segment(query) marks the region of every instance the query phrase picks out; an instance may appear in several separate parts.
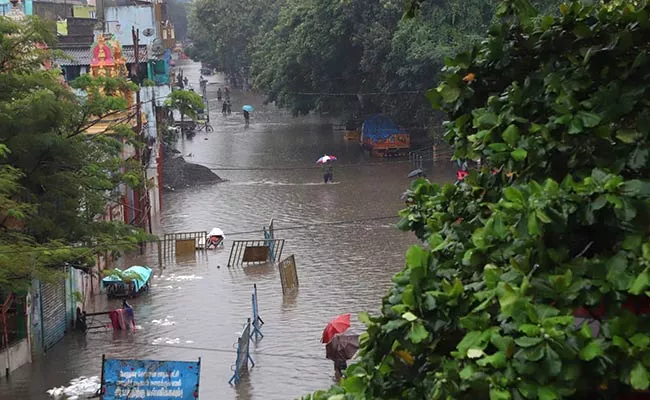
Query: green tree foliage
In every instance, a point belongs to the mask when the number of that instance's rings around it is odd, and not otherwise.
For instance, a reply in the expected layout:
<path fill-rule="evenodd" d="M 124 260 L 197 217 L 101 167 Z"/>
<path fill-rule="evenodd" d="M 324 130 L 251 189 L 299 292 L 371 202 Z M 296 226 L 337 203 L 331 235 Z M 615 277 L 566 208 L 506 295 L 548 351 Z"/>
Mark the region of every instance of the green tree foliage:
<path fill-rule="evenodd" d="M 134 87 L 131 83 L 118 79 L 91 79 L 85 75 L 72 85 L 87 92 L 86 97 L 77 97 L 62 81 L 59 69 L 45 69 L 51 53 L 39 46 L 50 41 L 49 30 L 36 20 L 16 23 L 0 17 L 0 141 L 2 145 L 0 177 L 0 211 L 2 222 L 0 229 L 0 291 L 22 290 L 32 277 L 44 279 L 53 278 L 52 270 L 62 267 L 66 263 L 86 267 L 93 266 L 95 255 L 129 248 L 145 236 L 141 232 L 121 223 L 104 222 L 99 219 L 106 205 L 117 201 L 121 195 L 120 184 L 142 187 L 141 168 L 137 162 L 125 163 L 121 157 L 122 143 L 140 144 L 132 131 L 117 121 L 111 130 L 113 134 L 102 134 L 89 137 L 84 134 L 99 117 L 112 115 L 121 110 L 134 115 L 118 92 Z"/>
<path fill-rule="evenodd" d="M 193 58 L 206 62 L 233 76 L 251 65 L 256 87 L 267 94 L 268 100 L 299 114 L 315 111 L 337 113 L 348 117 L 383 112 L 390 113 L 402 123 L 409 125 L 427 125 L 435 115 L 422 93 L 436 82 L 445 58 L 479 41 L 494 17 L 495 2 L 487 0 L 455 0 L 423 2 L 406 14 L 413 18 L 401 19 L 410 3 L 404 0 L 329 0 L 319 1 L 277 0 L 261 4 L 258 0 L 235 2 L 203 0 L 196 3 L 190 18 L 194 47 L 190 52 Z M 548 7 L 559 4 L 559 0 L 538 1 Z"/>
<path fill-rule="evenodd" d="M 193 42 L 193 47 L 189 49 L 189 54 L 193 59 L 205 62 L 211 67 L 226 74 L 233 85 L 240 85 L 248 76 L 248 70 L 251 64 L 252 45 L 259 33 L 272 29 L 277 11 L 277 7 L 281 0 L 244 0 L 240 1 L 220 0 L 197 0 L 192 5 L 189 18 L 189 34 Z"/>
<path fill-rule="evenodd" d="M 349 114 L 364 115 L 380 112 L 389 113 L 406 125 L 427 125 L 435 115 L 422 93 L 434 84 L 444 63 L 444 59 L 478 42 L 494 17 L 494 2 L 482 0 L 454 0 L 424 3 L 413 18 L 402 19 L 404 2 L 380 0 L 364 1 L 296 1 L 286 0 L 282 6 L 276 27 L 257 39 L 253 61 L 253 70 L 256 86 L 268 95 L 268 99 L 301 115 L 313 110 L 324 112 L 340 112 L 344 110 Z M 369 93 L 360 97 L 355 93 Z"/>
<path fill-rule="evenodd" d="M 166 101 L 166 106 L 179 111 L 181 118 L 181 122 L 183 122 L 186 115 L 192 119 L 196 119 L 199 113 L 203 112 L 205 106 L 200 95 L 195 92 L 188 90 L 174 90 L 170 95 Z"/>
<path fill-rule="evenodd" d="M 357 107 L 358 101 L 354 94 L 359 90 L 363 82 L 359 67 L 363 53 L 363 49 L 356 37 L 355 21 L 360 20 L 364 5 L 362 1 L 349 1 L 287 0 L 283 5 L 275 28 L 261 37 L 255 53 L 254 65 L 255 85 L 264 90 L 270 101 L 274 101 L 281 107 L 287 107 L 297 114 L 304 114 L 313 109 L 324 112 L 335 112 Z M 310 93 L 328 93 L 353 93 L 353 96 L 321 96 Z"/>
<path fill-rule="evenodd" d="M 500 22 L 491 28 L 487 41 L 447 61 L 441 84 L 427 94 L 435 107 L 447 113 L 446 138 L 454 146 L 456 158 L 482 158 L 483 165 L 458 184 L 439 186 L 422 179 L 414 182 L 399 227 L 412 231 L 427 244 L 408 249 L 405 269 L 394 277 L 394 287 L 384 299 L 380 317 L 360 316 L 367 326 L 359 362 L 349 367 L 341 385 L 308 397 L 314 399 L 575 399 L 618 398 L 632 391 L 650 388 L 650 314 L 643 313 L 650 301 L 650 191 L 648 145 L 650 134 L 650 43 L 650 5 L 646 1 L 587 6 L 576 1 L 561 7 L 561 16 L 537 16 L 528 0 L 510 0 L 499 6 Z M 574 315 L 588 315 L 587 323 Z"/>

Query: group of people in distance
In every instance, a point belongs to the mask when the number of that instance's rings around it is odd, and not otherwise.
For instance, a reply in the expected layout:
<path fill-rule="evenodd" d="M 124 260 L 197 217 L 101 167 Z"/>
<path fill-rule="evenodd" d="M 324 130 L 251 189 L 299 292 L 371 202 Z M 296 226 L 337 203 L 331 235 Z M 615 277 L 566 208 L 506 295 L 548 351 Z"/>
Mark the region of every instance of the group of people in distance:
<path fill-rule="evenodd" d="M 230 98 L 230 91 L 229 87 L 225 87 L 223 91 L 222 92 L 222 88 L 218 88 L 217 93 L 217 98 L 219 102 L 221 102 L 223 98 L 222 109 L 222 114 L 225 115 L 230 115 L 232 112 L 232 106 Z"/>

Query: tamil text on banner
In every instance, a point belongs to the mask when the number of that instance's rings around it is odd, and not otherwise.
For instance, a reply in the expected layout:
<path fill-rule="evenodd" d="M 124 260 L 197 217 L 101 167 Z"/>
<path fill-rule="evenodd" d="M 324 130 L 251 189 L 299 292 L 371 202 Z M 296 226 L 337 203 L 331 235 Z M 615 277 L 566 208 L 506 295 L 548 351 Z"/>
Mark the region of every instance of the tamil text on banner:
<path fill-rule="evenodd" d="M 158 400 L 163 399 L 194 400 L 199 398 L 200 359 L 194 362 L 171 361 L 135 360 L 124 360 L 104 358 L 102 376 L 102 400 L 127 399 Z"/>

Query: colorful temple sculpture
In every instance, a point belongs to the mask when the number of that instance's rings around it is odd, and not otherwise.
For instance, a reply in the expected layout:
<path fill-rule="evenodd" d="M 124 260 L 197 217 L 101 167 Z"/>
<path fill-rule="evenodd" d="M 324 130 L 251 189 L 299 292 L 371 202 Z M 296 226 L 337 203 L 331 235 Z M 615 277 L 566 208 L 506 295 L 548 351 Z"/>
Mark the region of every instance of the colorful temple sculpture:
<path fill-rule="evenodd" d="M 128 72 L 126 66 L 126 61 L 123 54 L 121 44 L 110 37 L 107 39 L 104 35 L 100 34 L 91 48 L 90 75 L 94 78 L 106 77 L 109 78 L 128 77 Z M 128 89 L 123 92 L 118 89 L 107 95 L 123 97 L 127 102 L 127 106 L 126 110 L 105 116 L 96 121 L 87 129 L 86 134 L 92 135 L 103 133 L 112 133 L 111 128 L 118 124 L 125 124 L 134 129 L 138 128 L 136 115 L 135 111 L 136 105 L 133 91 Z M 143 114 L 142 119 L 147 118 Z"/>
<path fill-rule="evenodd" d="M 116 134 L 115 130 L 116 126 L 127 126 L 133 130 L 139 138 L 143 136 L 143 128 L 147 122 L 146 115 L 141 109 L 141 105 L 137 104 L 135 92 L 130 87 L 123 90 L 114 89 L 109 93 L 103 91 L 104 95 L 120 97 L 126 100 L 127 105 L 126 109 L 108 113 L 103 116 L 97 116 L 96 120 L 90 122 L 85 132 L 86 135 L 109 135 Z M 89 74 L 94 78 L 128 78 L 126 63 L 121 44 L 109 34 L 99 34 L 95 42 L 91 47 L 91 58 L 89 68 Z M 121 202 L 117 212 L 113 212 L 113 205 L 107 206 L 110 220 L 117 218 L 123 219 L 125 223 L 143 227 L 150 226 L 148 222 L 150 203 L 147 191 L 124 187 Z M 122 156 L 125 161 L 132 159 L 138 161 L 141 165 L 142 156 L 137 148 L 123 139 L 123 145 Z M 140 111 L 140 119 L 136 116 Z"/>

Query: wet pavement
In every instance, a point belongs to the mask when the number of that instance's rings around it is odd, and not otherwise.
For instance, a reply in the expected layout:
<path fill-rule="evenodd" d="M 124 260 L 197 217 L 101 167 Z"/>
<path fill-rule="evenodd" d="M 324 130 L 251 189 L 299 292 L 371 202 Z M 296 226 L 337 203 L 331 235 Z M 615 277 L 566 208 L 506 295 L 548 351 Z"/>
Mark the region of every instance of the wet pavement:
<path fill-rule="evenodd" d="M 188 161 L 212 167 L 227 182 L 169 193 L 164 196 L 160 232 L 207 231 L 217 226 L 226 232 L 225 248 L 179 259 L 165 261 L 164 270 L 156 268 L 150 293 L 132 301 L 139 329 L 134 333 L 95 332 L 86 335 L 70 334 L 38 361 L 15 372 L 8 381 L 0 381 L 0 399 L 47 399 L 46 390 L 82 375 L 100 375 L 102 354 L 118 358 L 194 360 L 201 356 L 201 399 L 292 399 L 332 384 L 333 368 L 319 339 L 328 320 L 341 313 L 352 312 L 352 331 L 363 331 L 356 314 L 361 311 L 376 311 L 391 284 L 391 276 L 402 268 L 407 247 L 415 242 L 414 235 L 395 230 L 396 214 L 403 204 L 399 197 L 408 185 L 409 164 L 403 161 L 371 159 L 361 151 L 357 143 L 345 142 L 342 131 L 333 130 L 333 120 L 317 116 L 294 118 L 270 105 L 263 105 L 261 96 L 235 91 L 232 95 L 233 115 L 222 116 L 216 98 L 219 76 L 208 76 L 212 133 L 198 132 L 194 138 L 179 141 L 178 148 Z M 299 294 L 283 298 L 278 270 L 268 266 L 226 267 L 231 240 L 262 239 L 261 228 L 274 218 L 277 238 L 285 239 L 284 256 L 295 255 L 300 283 Z M 250 347 L 255 366 L 236 388 L 228 385 L 236 355 L 234 348 L 238 333 L 251 313 L 251 293 L 254 282 L 258 288 L 260 315 L 266 324 L 262 328 L 265 338 Z M 321 171 L 314 163 L 323 154 L 337 155 L 333 184 L 323 184 Z M 198 90 L 199 67 L 195 63 L 181 66 L 194 87 Z M 453 180 L 454 170 L 429 171 L 429 179 L 442 182 Z M 157 265 L 155 250 L 146 255 L 133 257 L 133 263 Z M 254 105 L 250 126 L 245 126 L 241 108 L 244 103 Z M 119 306 L 118 302 L 108 304 L 102 295 L 93 304 L 98 312 Z"/>

